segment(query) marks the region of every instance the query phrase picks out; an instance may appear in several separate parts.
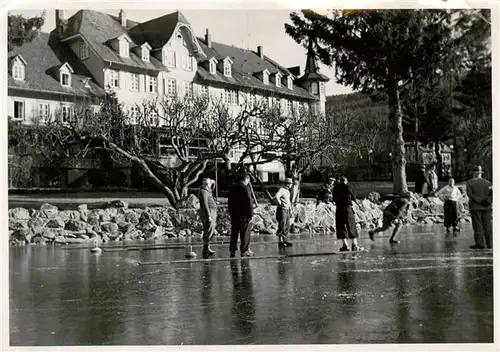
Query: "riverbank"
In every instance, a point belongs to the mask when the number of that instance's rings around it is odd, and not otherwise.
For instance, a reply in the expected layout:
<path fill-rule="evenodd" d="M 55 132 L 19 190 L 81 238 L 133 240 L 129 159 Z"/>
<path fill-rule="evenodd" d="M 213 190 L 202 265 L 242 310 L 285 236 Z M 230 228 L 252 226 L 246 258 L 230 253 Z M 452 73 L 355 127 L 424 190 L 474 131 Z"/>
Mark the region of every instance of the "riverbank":
<path fill-rule="evenodd" d="M 81 204 L 86 204 L 89 209 L 97 209 L 105 207 L 107 203 L 117 199 L 125 200 L 131 208 L 160 207 L 169 205 L 164 194 L 156 192 L 150 192 L 126 190 L 119 190 L 103 192 L 88 191 L 84 192 L 76 192 L 65 190 L 60 190 L 56 192 L 52 192 L 47 190 L 12 190 L 9 191 L 8 204 L 9 208 L 33 208 L 37 209 L 43 204 L 48 203 L 57 207 L 62 210 L 68 210 L 75 209 Z M 379 193 L 382 197 L 391 193 L 393 185 L 389 182 L 352 182 L 351 184 L 360 200 L 369 196 L 370 193 L 375 192 Z M 314 193 L 323 185 L 312 183 L 302 183 L 301 188 L 302 195 L 301 199 L 305 202 L 314 200 Z M 258 186 L 254 187 L 260 202 L 264 203 L 268 202 L 264 195 L 259 192 Z M 225 204 L 227 200 L 224 193 L 219 194 L 218 200 L 221 204 Z M 276 185 L 268 185 L 268 189 L 271 193 L 275 192 Z M 409 189 L 413 189 L 414 185 L 411 181 L 408 185 Z M 192 190 L 192 194 L 196 194 L 196 190 Z M 442 187 L 445 183 L 439 185 Z"/>
<path fill-rule="evenodd" d="M 179 203 L 177 208 L 167 206 L 143 207 L 145 208 L 131 207 L 125 200 L 116 200 L 106 204 L 102 208 L 90 209 L 87 204 L 81 204 L 70 210 L 63 210 L 52 204 L 44 203 L 38 208 L 14 208 L 9 210 L 9 240 L 11 245 L 44 244 L 97 243 L 133 241 L 191 237 L 200 239 L 202 231 L 202 225 L 198 214 L 199 202 L 196 196 L 192 195 Z M 331 204 L 321 204 L 317 206 L 315 201 L 303 201 L 294 208 L 291 233 L 311 232 L 335 233 L 335 206 Z M 436 198 L 425 198 L 413 196 L 410 208 L 404 223 L 411 224 L 431 224 L 443 222 L 443 202 Z M 371 200 L 364 198 L 353 206 L 358 229 L 370 229 L 381 225 L 382 212 L 389 202 L 379 202 L 375 199 Z M 276 206 L 268 204 L 261 204 L 256 208 L 251 227 L 254 234 L 273 234 L 277 231 Z M 220 204 L 217 219 L 216 235 L 228 236 L 230 231 L 230 221 L 226 204 Z M 463 196 L 459 203 L 459 211 L 463 222 L 471 222 L 467 209 L 467 197 Z"/>

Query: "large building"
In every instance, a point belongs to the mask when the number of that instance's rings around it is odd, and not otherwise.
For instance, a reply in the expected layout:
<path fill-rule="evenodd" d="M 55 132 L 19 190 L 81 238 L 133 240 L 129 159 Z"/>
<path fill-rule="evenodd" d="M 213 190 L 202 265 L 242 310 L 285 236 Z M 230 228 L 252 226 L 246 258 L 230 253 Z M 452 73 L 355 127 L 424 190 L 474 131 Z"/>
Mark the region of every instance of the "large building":
<path fill-rule="evenodd" d="M 56 27 L 50 34 L 42 33 L 33 41 L 15 49 L 9 53 L 8 113 L 11 118 L 28 124 L 38 120 L 57 118 L 65 121 L 71 117 L 73 107 L 79 100 L 101 95 L 108 89 L 114 90 L 127 112 L 133 116 L 144 102 L 163 96 L 173 96 L 198 95 L 221 99 L 236 113 L 246 101 L 265 101 L 271 104 L 279 104 L 284 113 L 295 114 L 303 108 L 311 109 L 316 113 L 324 113 L 326 99 L 325 84 L 329 79 L 320 73 L 311 49 L 307 55 L 304 73 L 301 73 L 300 66 L 285 68 L 265 55 L 263 46 L 254 51 L 214 42 L 207 28 L 205 38 L 197 38 L 191 24 L 179 11 L 142 23 L 128 19 L 123 9 L 115 16 L 91 10 L 81 10 L 65 20 L 63 10 L 56 10 Z M 284 177 L 284 166 L 277 161 L 258 166 L 258 171 L 263 181 Z"/>

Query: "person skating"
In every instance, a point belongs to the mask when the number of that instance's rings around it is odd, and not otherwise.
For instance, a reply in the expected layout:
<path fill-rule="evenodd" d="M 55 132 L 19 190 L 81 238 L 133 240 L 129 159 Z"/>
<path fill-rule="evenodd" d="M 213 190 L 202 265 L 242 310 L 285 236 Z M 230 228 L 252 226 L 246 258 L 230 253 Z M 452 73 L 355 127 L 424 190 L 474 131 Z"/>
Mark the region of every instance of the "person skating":
<path fill-rule="evenodd" d="M 235 258 L 235 253 L 237 250 L 238 237 L 240 237 L 240 252 L 242 257 L 249 257 L 254 255 L 249 247 L 250 241 L 250 222 L 253 216 L 254 202 L 249 185 L 250 181 L 250 177 L 246 172 L 241 172 L 238 176 L 238 181 L 232 188 L 228 197 L 228 209 L 231 219 L 230 256 Z"/>
<path fill-rule="evenodd" d="M 286 240 L 290 230 L 291 206 L 291 196 L 290 191 L 292 187 L 293 183 L 292 179 L 286 177 L 285 181 L 285 185 L 281 187 L 278 191 L 275 196 L 275 202 L 277 206 L 276 214 L 276 218 L 278 222 L 278 228 L 277 235 L 279 239 L 279 243 L 278 244 L 280 248 L 292 246 L 292 244 Z"/>
<path fill-rule="evenodd" d="M 409 198 L 409 194 L 405 194 L 396 198 L 384 209 L 383 214 L 383 222 L 382 227 L 376 229 L 369 232 L 369 236 L 372 241 L 374 240 L 374 234 L 385 231 L 392 225 L 395 226 L 389 241 L 392 244 L 400 243 L 401 242 L 395 239 L 402 225 L 402 221 L 403 217 L 407 214 L 410 203 Z"/>
<path fill-rule="evenodd" d="M 486 247 L 492 249 L 492 185 L 490 181 L 482 178 L 482 168 L 479 166 L 473 170 L 473 178 L 467 182 L 467 194 L 469 198 L 469 206 L 474 234 L 475 244 L 470 248 L 475 249 L 484 249 L 486 241 Z"/>
<path fill-rule="evenodd" d="M 454 232 L 459 232 L 460 230 L 458 226 L 458 201 L 462 195 L 458 187 L 455 186 L 455 182 L 453 178 L 449 178 L 449 183 L 436 193 L 436 196 L 444 200 L 444 225 L 446 229 L 446 232 L 450 232 L 450 227 L 452 227 Z"/>
<path fill-rule="evenodd" d="M 322 202 L 327 203 L 325 204 L 332 203 L 333 199 L 333 190 L 335 183 L 335 178 L 331 177 L 327 179 L 327 181 L 321 188 L 318 193 L 317 198 L 317 205 L 318 205 Z"/>
<path fill-rule="evenodd" d="M 215 183 L 211 178 L 205 178 L 202 180 L 202 184 L 199 191 L 200 203 L 200 215 L 201 221 L 203 225 L 203 245 L 202 256 L 211 256 L 216 253 L 211 249 L 209 245 L 210 241 L 214 234 L 216 225 L 217 213 L 217 205 L 212 193 Z"/>
<path fill-rule="evenodd" d="M 348 239 L 352 239 L 352 245 L 351 247 L 352 251 L 361 251 L 365 249 L 359 246 L 357 242 L 358 235 L 354 212 L 352 208 L 352 203 L 356 200 L 354 192 L 352 188 L 348 183 L 347 179 L 344 175 L 339 178 L 339 183 L 333 188 L 333 200 L 336 204 L 336 227 L 337 239 L 342 241 L 343 245 L 340 249 L 340 251 L 349 251 L 348 244 Z"/>

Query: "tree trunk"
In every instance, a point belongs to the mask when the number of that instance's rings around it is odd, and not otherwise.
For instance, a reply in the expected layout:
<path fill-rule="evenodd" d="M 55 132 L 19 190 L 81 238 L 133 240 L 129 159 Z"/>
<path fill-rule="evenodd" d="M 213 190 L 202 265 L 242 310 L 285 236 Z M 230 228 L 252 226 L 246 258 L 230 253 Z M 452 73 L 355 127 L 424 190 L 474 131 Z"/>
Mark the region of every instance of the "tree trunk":
<path fill-rule="evenodd" d="M 400 97 L 396 79 L 394 78 L 389 79 L 388 91 L 389 105 L 389 129 L 391 136 L 392 166 L 393 182 L 393 194 L 401 194 L 409 191 L 408 190 L 406 179 L 406 171 L 405 146 L 403 137 L 402 116 Z"/>
<path fill-rule="evenodd" d="M 166 196 L 171 205 L 174 205 L 178 200 L 175 196 L 171 189 L 162 182 L 158 178 L 150 169 L 145 161 L 129 153 L 115 144 L 116 143 L 109 143 L 110 148 L 121 155 L 133 162 L 136 163 L 145 174 Z"/>

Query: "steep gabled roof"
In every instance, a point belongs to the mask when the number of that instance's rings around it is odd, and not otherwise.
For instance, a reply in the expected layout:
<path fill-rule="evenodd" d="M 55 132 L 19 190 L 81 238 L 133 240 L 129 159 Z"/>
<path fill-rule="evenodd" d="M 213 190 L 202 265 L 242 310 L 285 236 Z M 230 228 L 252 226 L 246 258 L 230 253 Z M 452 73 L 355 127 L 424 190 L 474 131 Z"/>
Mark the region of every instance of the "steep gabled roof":
<path fill-rule="evenodd" d="M 208 61 L 211 57 L 220 58 L 230 57 L 233 62 L 232 67 L 232 77 L 227 77 L 218 72 L 217 75 L 210 74 L 202 65 L 198 65 L 198 78 L 207 81 L 233 84 L 248 88 L 254 88 L 278 94 L 285 94 L 296 98 L 311 99 L 318 99 L 300 86 L 294 85 L 293 90 L 288 89 L 287 84 L 277 88 L 274 84 L 265 84 L 258 78 L 256 74 L 267 69 L 271 74 L 279 72 L 284 76 L 291 74 L 288 70 L 266 56 L 262 60 L 256 52 L 218 43 L 212 41 L 212 48 L 208 47 L 201 38 L 197 38 L 202 49 L 207 55 Z"/>
<path fill-rule="evenodd" d="M 80 10 L 68 20 L 68 27 L 61 37 L 62 40 L 72 37 L 77 34 L 81 34 L 89 43 L 89 44 L 99 57 L 106 61 L 136 68 L 151 70 L 165 70 L 166 68 L 159 60 L 152 56 L 149 62 L 144 61 L 134 53 L 130 53 L 129 57 L 121 57 L 109 44 L 110 41 L 124 35 L 131 37 L 125 28 L 111 16 L 94 10 Z M 134 47 L 138 43 L 132 42 L 129 46 Z"/>
<path fill-rule="evenodd" d="M 86 88 L 83 80 L 91 75 L 85 67 L 75 55 L 61 43 L 59 42 L 54 34 L 40 33 L 39 36 L 32 41 L 14 49 L 8 53 L 8 57 L 13 57 L 19 54 L 28 59 L 25 71 L 25 81 L 15 81 L 11 75 L 8 76 L 8 87 L 13 88 L 71 94 L 82 96 L 91 94 L 100 95 L 104 95 L 104 90 L 97 85 L 92 79 L 89 83 L 90 88 Z M 54 71 L 62 67 L 67 62 L 74 71 L 71 87 L 63 87 L 53 73 Z"/>
<path fill-rule="evenodd" d="M 129 34 L 136 43 L 141 44 L 147 41 L 154 49 L 162 48 L 170 39 L 178 23 L 189 25 L 189 23 L 182 13 L 177 11 L 140 24 L 130 29 Z"/>

